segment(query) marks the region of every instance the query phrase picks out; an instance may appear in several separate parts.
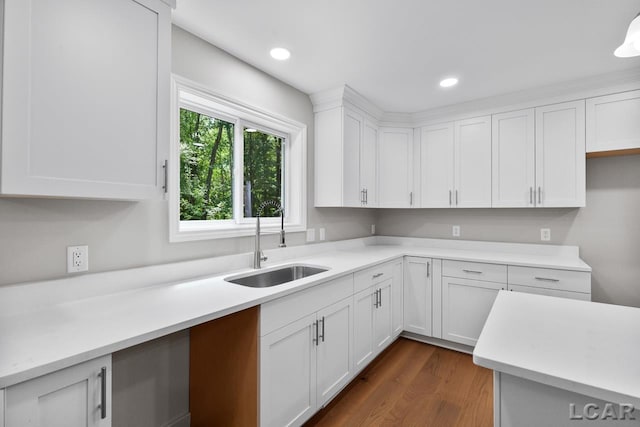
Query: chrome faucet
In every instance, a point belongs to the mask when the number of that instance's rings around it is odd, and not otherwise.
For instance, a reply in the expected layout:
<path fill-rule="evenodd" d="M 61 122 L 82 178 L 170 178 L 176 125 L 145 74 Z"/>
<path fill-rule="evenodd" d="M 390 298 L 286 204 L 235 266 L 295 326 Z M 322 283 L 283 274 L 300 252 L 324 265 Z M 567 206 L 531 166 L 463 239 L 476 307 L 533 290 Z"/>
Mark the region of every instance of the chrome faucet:
<path fill-rule="evenodd" d="M 261 268 L 261 262 L 269 259 L 262 253 L 260 240 L 261 236 L 260 231 L 260 216 L 264 208 L 269 205 L 276 207 L 278 212 L 280 212 L 281 223 L 280 238 L 280 242 L 279 247 L 286 247 L 285 241 L 284 220 L 284 211 L 281 205 L 276 200 L 270 200 L 262 203 L 257 210 L 256 221 L 255 246 L 253 268 L 257 269 Z"/>

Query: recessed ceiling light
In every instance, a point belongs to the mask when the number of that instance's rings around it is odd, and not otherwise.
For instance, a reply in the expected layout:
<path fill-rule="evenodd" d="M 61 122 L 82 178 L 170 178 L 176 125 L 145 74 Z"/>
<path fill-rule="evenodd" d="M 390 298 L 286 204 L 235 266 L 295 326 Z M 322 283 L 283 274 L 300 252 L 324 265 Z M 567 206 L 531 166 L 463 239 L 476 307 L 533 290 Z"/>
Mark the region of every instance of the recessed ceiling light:
<path fill-rule="evenodd" d="M 276 48 L 271 49 L 270 54 L 274 59 L 279 60 L 287 60 L 290 56 L 290 51 L 284 48 L 278 47 Z"/>
<path fill-rule="evenodd" d="M 458 80 L 459 79 L 451 77 L 453 78 L 447 78 L 443 79 L 440 83 L 440 86 L 445 88 L 455 86 L 458 82 Z"/>

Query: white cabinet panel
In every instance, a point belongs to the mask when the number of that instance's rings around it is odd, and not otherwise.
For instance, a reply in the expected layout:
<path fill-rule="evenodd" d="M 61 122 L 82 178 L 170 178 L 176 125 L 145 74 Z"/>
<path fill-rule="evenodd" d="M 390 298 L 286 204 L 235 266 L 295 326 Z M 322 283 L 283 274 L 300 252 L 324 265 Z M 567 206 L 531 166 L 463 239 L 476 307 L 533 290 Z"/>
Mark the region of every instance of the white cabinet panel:
<path fill-rule="evenodd" d="M 364 206 L 369 207 L 376 207 L 378 203 L 377 200 L 377 170 L 378 160 L 377 156 L 378 150 L 378 127 L 372 123 L 365 120 L 363 139 L 360 151 L 360 191 L 364 191 Z"/>
<path fill-rule="evenodd" d="M 6 406 L 5 423 L 6 427 L 22 427 L 26 426 L 41 427 L 111 427 L 111 356 L 109 355 L 74 366 L 6 388 Z M 105 378 L 101 374 L 101 369 L 105 368 Z M 105 407 L 103 419 L 102 405 L 104 401 Z M 104 380 L 104 395 L 102 384 Z"/>
<path fill-rule="evenodd" d="M 392 302 L 391 298 L 392 280 L 388 280 L 375 287 L 375 289 L 378 294 L 377 306 L 374 306 L 373 317 L 374 329 L 374 351 L 376 355 L 382 351 L 387 346 L 391 343 L 392 337 Z"/>
<path fill-rule="evenodd" d="M 475 345 L 493 304 L 499 290 L 506 288 L 506 284 L 455 278 L 443 277 L 442 284 L 442 325 L 443 339 L 473 346 Z"/>
<path fill-rule="evenodd" d="M 509 266 L 508 269 L 509 284 L 514 284 L 565 291 L 579 292 L 591 294 L 591 274 L 587 272 L 540 268 L 517 266 Z"/>
<path fill-rule="evenodd" d="M 456 121 L 454 130 L 455 140 L 455 206 L 460 207 L 491 207 L 491 117 L 487 116 L 466 120 Z"/>
<path fill-rule="evenodd" d="M 373 359 L 374 353 L 374 349 L 373 344 L 374 340 L 373 329 L 373 323 L 374 295 L 371 289 L 367 289 L 354 295 L 354 360 L 356 372 L 363 368 Z"/>
<path fill-rule="evenodd" d="M 404 303 L 403 292 L 404 294 L 403 260 L 400 259 L 393 263 L 392 292 L 391 301 L 392 299 L 392 332 L 394 337 L 399 335 L 404 329 Z"/>
<path fill-rule="evenodd" d="M 404 318 L 405 330 L 411 332 L 427 336 L 432 336 L 432 282 L 433 272 L 431 266 L 432 260 L 428 258 L 410 257 L 405 257 L 404 306 Z"/>
<path fill-rule="evenodd" d="M 492 115 L 492 207 L 531 207 L 535 205 L 534 197 L 535 179 L 535 109 L 524 110 Z"/>
<path fill-rule="evenodd" d="M 361 200 L 360 193 L 361 189 L 360 182 L 360 145 L 362 140 L 363 120 L 361 116 L 345 108 L 344 111 L 344 140 L 343 147 L 344 161 L 343 171 L 344 177 L 344 186 L 343 205 L 349 207 L 361 206 Z"/>
<path fill-rule="evenodd" d="M 315 326 L 316 317 L 314 313 L 261 338 L 260 357 L 260 413 L 261 425 L 267 427 L 279 427 L 287 425 L 300 425 L 314 413 L 316 408 L 316 361 Z"/>
<path fill-rule="evenodd" d="M 5 400 L 4 395 L 5 397 L 5 393 L 4 389 L 0 389 L 0 427 L 5 427 Z"/>
<path fill-rule="evenodd" d="M 353 363 L 352 356 L 352 319 L 353 313 L 352 298 L 348 298 L 318 312 L 316 320 L 320 322 L 319 331 L 319 341 L 317 345 L 317 406 L 321 407 L 347 384 L 353 375 L 352 370 Z"/>
<path fill-rule="evenodd" d="M 640 148 L 640 90 L 592 98 L 586 100 L 586 152 L 592 152 Z"/>
<path fill-rule="evenodd" d="M 108 1 L 64 0 L 53 2 L 38 0 L 5 0 L 4 5 L 4 42 L 2 88 L 2 138 L 1 193 L 6 194 L 64 197 L 131 199 L 160 198 L 164 184 L 162 164 L 166 158 L 169 133 L 170 10 L 164 2 L 153 0 L 128 0 Z"/>
<path fill-rule="evenodd" d="M 451 207 L 452 203 L 452 193 L 454 186 L 453 180 L 454 168 L 454 152 L 453 123 L 444 123 L 444 124 L 425 127 L 421 128 L 420 139 L 420 151 L 419 156 L 420 178 L 419 182 L 420 192 L 420 206 L 424 208 Z"/>
<path fill-rule="evenodd" d="M 413 130 L 404 128 L 380 128 L 379 157 L 378 201 L 380 207 L 398 208 L 411 207 L 414 201 L 413 188 Z"/>
<path fill-rule="evenodd" d="M 536 108 L 536 202 L 538 206 L 549 207 L 574 207 L 585 206 L 586 179 L 585 160 L 585 101 L 576 101 Z"/>

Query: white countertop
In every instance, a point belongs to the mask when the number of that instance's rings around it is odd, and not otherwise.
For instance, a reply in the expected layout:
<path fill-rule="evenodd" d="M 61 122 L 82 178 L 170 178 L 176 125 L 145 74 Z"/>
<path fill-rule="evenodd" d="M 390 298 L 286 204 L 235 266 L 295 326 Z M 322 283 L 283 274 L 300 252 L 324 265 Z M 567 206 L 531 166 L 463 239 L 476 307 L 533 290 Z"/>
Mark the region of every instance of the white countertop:
<path fill-rule="evenodd" d="M 500 291 L 475 348 L 473 357 L 476 364 L 501 372 L 615 403 L 629 403 L 640 408 L 640 322 L 640 309 L 636 308 L 514 292 Z"/>
<path fill-rule="evenodd" d="M 361 269 L 405 255 L 584 271 L 590 271 L 590 267 L 579 258 L 577 248 L 564 246 L 504 244 L 499 243 L 377 237 L 266 251 L 271 260 L 265 267 L 298 262 L 330 267 L 329 271 L 303 279 L 269 288 L 251 288 L 224 282 L 224 276 L 252 270 L 238 265 L 249 265 L 249 254 L 88 275 L 53 281 L 0 287 L 0 389 L 14 384 L 215 319 L 324 282 Z"/>

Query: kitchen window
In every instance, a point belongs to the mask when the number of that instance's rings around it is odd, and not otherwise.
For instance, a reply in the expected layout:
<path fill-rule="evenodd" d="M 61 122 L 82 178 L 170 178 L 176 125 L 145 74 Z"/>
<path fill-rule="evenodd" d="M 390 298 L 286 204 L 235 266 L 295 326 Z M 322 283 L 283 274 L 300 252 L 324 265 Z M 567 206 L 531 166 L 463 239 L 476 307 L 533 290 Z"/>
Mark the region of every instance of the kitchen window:
<path fill-rule="evenodd" d="M 172 147 L 169 167 L 170 241 L 200 240 L 251 235 L 255 230 L 255 218 L 263 202 L 275 202 L 283 207 L 286 231 L 305 231 L 306 224 L 306 125 L 215 94 L 195 84 L 174 76 L 173 129 Z M 279 230 L 281 214 L 273 204 L 265 205 L 260 215 L 262 229 L 266 232 Z"/>

